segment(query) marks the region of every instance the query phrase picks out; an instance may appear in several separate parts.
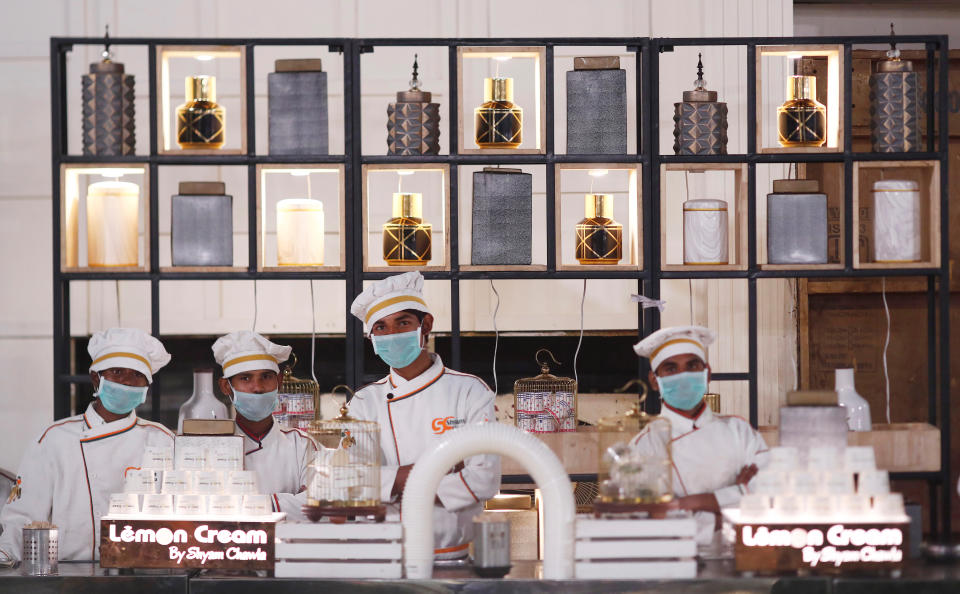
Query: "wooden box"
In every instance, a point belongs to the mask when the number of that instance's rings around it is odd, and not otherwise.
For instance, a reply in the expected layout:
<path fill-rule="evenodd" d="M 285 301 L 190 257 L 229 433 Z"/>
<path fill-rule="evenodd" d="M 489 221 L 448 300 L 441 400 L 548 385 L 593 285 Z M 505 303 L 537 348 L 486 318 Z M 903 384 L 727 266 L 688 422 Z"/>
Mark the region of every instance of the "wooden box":
<path fill-rule="evenodd" d="M 686 180 L 667 175 L 671 172 L 680 172 L 684 175 L 723 172 L 733 172 L 733 186 L 732 199 L 728 200 L 728 221 L 729 263 L 721 265 L 686 265 L 682 263 L 682 244 L 679 262 L 668 256 L 668 235 L 661 232 L 661 270 L 666 271 L 724 271 L 747 270 L 748 264 L 747 227 L 746 223 L 747 209 L 747 165 L 743 163 L 682 163 L 661 165 L 661 178 L 660 207 L 661 229 L 683 229 L 682 204 L 685 200 L 704 198 L 723 198 L 715 195 L 689 195 L 685 192 L 681 192 L 682 199 L 669 200 L 668 176 L 674 184 L 679 183 L 686 189 Z M 676 225 L 668 225 L 669 212 L 681 212 L 680 224 Z"/>
<path fill-rule="evenodd" d="M 459 46 L 457 50 L 457 94 L 459 101 L 457 108 L 459 133 L 457 150 L 461 154 L 546 154 L 546 48 L 542 46 Z M 477 59 L 523 61 L 523 75 L 532 77 L 534 94 L 532 103 L 514 100 L 523 110 L 523 141 L 519 149 L 481 149 L 474 143 L 474 109 L 483 102 L 482 92 L 477 92 L 482 86 L 482 80 L 465 80 L 465 61 Z M 518 77 L 514 77 L 517 84 L 524 82 Z M 474 73 L 466 74 L 471 77 L 478 76 Z M 472 89 L 466 96 L 465 91 Z M 503 65 L 500 70 L 508 68 Z"/>

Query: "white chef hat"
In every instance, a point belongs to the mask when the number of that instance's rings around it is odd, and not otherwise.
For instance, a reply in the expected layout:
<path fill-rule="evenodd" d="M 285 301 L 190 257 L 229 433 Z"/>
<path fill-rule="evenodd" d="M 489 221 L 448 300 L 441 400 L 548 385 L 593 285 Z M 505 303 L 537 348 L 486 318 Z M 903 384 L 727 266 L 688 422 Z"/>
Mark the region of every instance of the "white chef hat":
<path fill-rule="evenodd" d="M 359 295 L 355 298 L 351 306 L 351 313 L 363 322 L 365 332 L 369 333 L 372 326 L 376 321 L 394 313 L 409 309 L 430 313 L 429 309 L 423 297 L 422 290 L 424 279 L 419 272 L 413 271 L 385 278 L 369 286 Z"/>
<path fill-rule="evenodd" d="M 116 367 L 132 369 L 141 373 L 152 383 L 153 373 L 158 371 L 170 361 L 171 357 L 160 341 L 140 329 L 130 328 L 112 328 L 92 334 L 87 349 L 92 361 L 89 371 L 99 371 Z"/>
<path fill-rule="evenodd" d="M 231 333 L 221 337 L 213 344 L 212 348 L 216 362 L 223 367 L 223 376 L 229 378 L 242 372 L 267 369 L 279 372 L 279 364 L 287 360 L 292 352 L 292 347 L 275 344 L 258 333 L 244 330 Z"/>
<path fill-rule="evenodd" d="M 700 326 L 678 326 L 660 329 L 645 338 L 634 346 L 634 350 L 639 356 L 651 358 L 651 368 L 655 371 L 664 360 L 680 354 L 694 354 L 706 363 L 706 348 L 716 340 L 716 333 L 708 328 Z"/>

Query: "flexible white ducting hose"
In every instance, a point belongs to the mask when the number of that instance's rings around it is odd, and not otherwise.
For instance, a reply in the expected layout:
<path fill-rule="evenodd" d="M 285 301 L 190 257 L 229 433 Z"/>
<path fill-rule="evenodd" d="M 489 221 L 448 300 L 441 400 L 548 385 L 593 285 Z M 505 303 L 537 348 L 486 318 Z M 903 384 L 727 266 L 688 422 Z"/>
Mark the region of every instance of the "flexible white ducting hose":
<path fill-rule="evenodd" d="M 514 459 L 524 467 L 541 491 L 544 505 L 544 552 L 543 575 L 544 579 L 572 579 L 574 575 L 574 523 L 576 511 L 572 485 L 562 464 L 555 454 L 540 440 L 511 426 L 493 422 L 463 427 L 451 432 L 437 447 L 420 458 L 411 471 L 405 487 L 402 502 L 402 520 L 404 531 L 404 559 L 406 578 L 411 579 L 428 579 L 432 578 L 434 541 L 433 528 L 433 511 L 435 495 L 440 482 L 452 466 L 468 457 L 483 454 L 496 454 Z"/>

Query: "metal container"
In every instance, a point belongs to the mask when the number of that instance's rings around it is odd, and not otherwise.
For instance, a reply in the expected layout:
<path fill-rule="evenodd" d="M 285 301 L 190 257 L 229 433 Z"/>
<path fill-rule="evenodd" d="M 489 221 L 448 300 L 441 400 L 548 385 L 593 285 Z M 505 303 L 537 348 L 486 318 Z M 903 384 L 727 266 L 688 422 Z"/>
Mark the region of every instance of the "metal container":
<path fill-rule="evenodd" d="M 920 261 L 922 257 L 920 197 L 918 182 L 910 180 L 881 180 L 873 183 L 874 219 L 874 261 L 879 262 L 895 263 Z"/>
<path fill-rule="evenodd" d="M 34 576 L 56 575 L 58 571 L 58 529 L 54 525 L 43 522 L 29 524 L 23 528 L 23 540 L 21 572 L 25 575 Z"/>
<path fill-rule="evenodd" d="M 172 197 L 171 219 L 172 265 L 177 266 L 233 266 L 233 215 L 232 196 L 225 194 L 225 184 L 221 182 L 180 182 L 179 193 Z"/>
<path fill-rule="evenodd" d="M 918 73 L 913 71 L 913 62 L 900 59 L 900 52 L 896 47 L 892 23 L 891 25 L 891 48 L 887 53 L 887 59 L 876 63 L 876 72 L 872 73 L 869 80 L 870 98 L 870 125 L 872 150 L 876 152 L 908 152 L 921 150 L 920 82 Z"/>
<path fill-rule="evenodd" d="M 620 68 L 619 56 L 603 57 L 577 57 L 574 61 L 574 70 L 566 72 L 567 116 L 567 154 L 625 154 L 627 150 L 627 119 L 626 72 Z"/>
<path fill-rule="evenodd" d="M 269 153 L 277 155 L 325 155 L 329 153 L 328 121 L 327 73 L 322 71 L 321 59 L 284 59 L 275 61 L 275 72 L 268 74 L 268 121 Z"/>
<path fill-rule="evenodd" d="M 727 154 L 728 107 L 726 103 L 717 101 L 718 95 L 716 91 L 706 90 L 706 82 L 703 78 L 702 54 L 698 54 L 698 74 L 693 90 L 683 92 L 682 101 L 674 104 L 675 109 L 674 120 L 674 150 L 676 155 L 720 155 Z"/>
<path fill-rule="evenodd" d="M 108 156 L 135 155 L 135 99 L 134 76 L 126 73 L 123 63 L 112 62 L 110 49 L 109 34 L 104 37 L 105 44 L 101 62 L 90 64 L 89 73 L 82 76 L 82 138 L 84 155 Z"/>
<path fill-rule="evenodd" d="M 822 264 L 828 261 L 827 247 L 828 243 L 827 206 L 827 195 L 819 192 L 818 182 L 814 180 L 777 180 L 773 182 L 773 193 L 767 194 L 767 241 L 768 261 L 772 264 Z"/>
<path fill-rule="evenodd" d="M 471 265 L 530 265 L 532 261 L 532 176 L 519 169 L 485 168 L 480 172 L 473 173 L 472 242 Z"/>
<path fill-rule="evenodd" d="M 683 229 L 684 265 L 721 265 L 729 263 L 728 246 L 728 222 L 727 203 L 722 200 L 687 200 L 683 205 Z"/>
<path fill-rule="evenodd" d="M 474 533 L 473 548 L 473 564 L 475 572 L 482 577 L 503 577 L 511 570 L 510 547 L 511 540 L 510 533 L 510 523 L 506 516 L 494 513 L 485 513 L 474 517 L 473 522 Z"/>

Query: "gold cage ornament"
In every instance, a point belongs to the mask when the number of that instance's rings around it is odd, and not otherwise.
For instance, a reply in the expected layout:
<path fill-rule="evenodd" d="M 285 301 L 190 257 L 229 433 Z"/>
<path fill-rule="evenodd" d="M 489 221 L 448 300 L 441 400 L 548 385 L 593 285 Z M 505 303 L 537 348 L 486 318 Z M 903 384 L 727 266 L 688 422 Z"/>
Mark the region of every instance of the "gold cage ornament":
<path fill-rule="evenodd" d="M 539 349 L 535 355 L 535 361 L 541 366 L 541 374 L 534 377 L 518 379 L 514 385 L 515 425 L 525 432 L 538 433 L 575 432 L 577 425 L 577 383 L 573 378 L 552 376 L 548 362 L 539 360 L 541 353 L 547 353 L 555 365 L 561 364 L 548 349 Z"/>
<path fill-rule="evenodd" d="M 292 371 L 298 362 L 296 355 L 291 352 L 291 361 L 283 366 L 278 396 L 279 402 L 279 407 L 275 413 L 275 420 L 285 427 L 306 430 L 312 421 L 320 418 L 320 390 L 318 382 L 312 379 L 299 378 L 293 375 Z"/>
<path fill-rule="evenodd" d="M 672 476 L 673 467 L 671 445 L 671 423 L 664 416 L 650 415 L 643 410 L 643 405 L 648 393 L 648 387 L 642 380 L 636 379 L 622 387 L 623 392 L 634 384 L 640 384 L 641 392 L 636 404 L 626 413 L 598 419 L 598 443 L 599 458 L 598 471 L 599 492 L 595 505 L 595 514 L 646 511 L 652 516 L 662 516 L 673 499 Z"/>
<path fill-rule="evenodd" d="M 361 420 L 351 417 L 345 402 L 340 409 L 340 415 L 332 419 L 311 421 L 307 431 L 317 444 L 317 451 L 308 469 L 307 486 L 307 503 L 304 507 L 304 514 L 314 522 L 328 516 L 335 523 L 355 518 L 373 516 L 376 521 L 383 521 L 386 511 L 380 500 L 380 427 L 377 422 Z M 331 394 L 342 388 L 351 398 L 354 392 L 344 384 L 332 388 Z"/>

